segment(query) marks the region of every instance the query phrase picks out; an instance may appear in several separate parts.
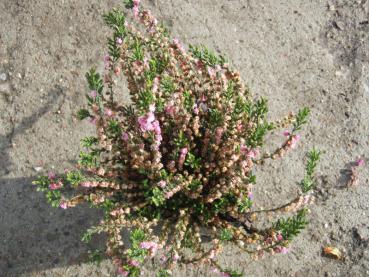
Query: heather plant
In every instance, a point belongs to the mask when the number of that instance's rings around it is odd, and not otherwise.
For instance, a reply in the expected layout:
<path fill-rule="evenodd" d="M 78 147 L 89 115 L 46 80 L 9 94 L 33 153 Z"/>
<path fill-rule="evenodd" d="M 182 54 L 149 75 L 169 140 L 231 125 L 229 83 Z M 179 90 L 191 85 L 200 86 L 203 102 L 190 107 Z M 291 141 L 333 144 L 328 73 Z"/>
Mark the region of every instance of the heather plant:
<path fill-rule="evenodd" d="M 77 115 L 80 120 L 86 119 L 96 126 L 96 135 L 82 139 L 81 143 L 84 148 L 76 168 L 60 176 L 52 174 L 40 177 L 34 183 L 40 191 L 44 191 L 51 206 L 66 209 L 85 202 L 104 211 L 104 215 L 99 224 L 87 230 L 81 239 L 88 242 L 94 234 L 107 233 L 105 254 L 111 258 L 122 276 L 140 276 L 142 266 L 147 259 L 156 259 L 159 266 L 157 276 L 169 276 L 175 265 L 209 265 L 213 272 L 223 276 L 243 276 L 238 271 L 222 267 L 217 258 L 226 243 L 231 243 L 257 260 L 266 254 L 287 253 L 290 242 L 307 224 L 307 212 L 306 205 L 312 202 L 311 192 L 315 184 L 314 173 L 320 153 L 314 149 L 309 153 L 305 177 L 301 182 L 301 195 L 282 206 L 266 210 L 254 210 L 252 189 L 256 182 L 254 166 L 262 166 L 265 159 L 277 159 L 295 147 L 300 138 L 298 133 L 306 122 L 309 112 L 307 108 L 301 109 L 296 115 L 290 114 L 282 120 L 272 123 L 267 120 L 268 107 L 265 99 L 254 99 L 242 81 L 239 73 L 231 69 L 224 57 L 214 53 L 204 46 L 190 46 L 188 50 L 176 39 L 170 39 L 167 29 L 156 20 L 149 11 L 139 9 L 137 1 L 126 1 L 126 7 L 133 9 L 133 24 L 126 22 L 128 14 L 115 9 L 104 15 L 104 21 L 113 29 L 113 35 L 108 40 L 108 54 L 105 58 L 105 71 L 102 77 L 94 68 L 86 74 L 89 90 L 87 94 L 87 108 L 79 111 Z M 271 153 L 263 151 L 265 134 L 277 129 L 285 129 L 283 142 L 279 148 Z M 122 74 L 125 78 L 131 98 L 131 103 L 120 103 L 115 96 L 123 92 L 116 88 Z M 261 214 L 269 215 L 269 222 L 262 228 L 255 227 Z M 125 244 L 122 238 L 123 229 L 130 232 L 129 243 Z M 99 252 L 92 252 L 93 259 L 100 259 Z M 207 243 L 203 242 L 205 232 L 209 239 Z"/>

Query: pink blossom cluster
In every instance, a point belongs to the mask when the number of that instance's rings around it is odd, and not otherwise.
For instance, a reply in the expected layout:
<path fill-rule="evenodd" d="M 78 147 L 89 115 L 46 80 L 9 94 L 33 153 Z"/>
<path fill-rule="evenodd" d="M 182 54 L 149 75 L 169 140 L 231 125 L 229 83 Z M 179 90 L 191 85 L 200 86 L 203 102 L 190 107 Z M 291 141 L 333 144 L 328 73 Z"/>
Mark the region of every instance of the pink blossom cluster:
<path fill-rule="evenodd" d="M 153 257 L 155 256 L 159 247 L 157 243 L 153 241 L 145 241 L 140 243 L 140 247 L 143 249 L 146 249 L 150 251 L 150 256 Z"/>

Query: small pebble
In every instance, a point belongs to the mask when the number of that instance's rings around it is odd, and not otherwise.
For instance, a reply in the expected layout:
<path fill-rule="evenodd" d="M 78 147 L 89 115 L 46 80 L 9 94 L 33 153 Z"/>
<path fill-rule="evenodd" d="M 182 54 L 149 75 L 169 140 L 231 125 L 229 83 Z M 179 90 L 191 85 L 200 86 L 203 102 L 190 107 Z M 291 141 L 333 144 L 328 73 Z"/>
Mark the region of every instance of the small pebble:
<path fill-rule="evenodd" d="M 0 76 L 0 80 L 2 81 L 6 81 L 7 79 L 7 77 L 6 73 L 1 73 Z"/>
<path fill-rule="evenodd" d="M 39 172 L 43 170 L 43 167 L 34 167 L 34 170 L 37 172 Z"/>

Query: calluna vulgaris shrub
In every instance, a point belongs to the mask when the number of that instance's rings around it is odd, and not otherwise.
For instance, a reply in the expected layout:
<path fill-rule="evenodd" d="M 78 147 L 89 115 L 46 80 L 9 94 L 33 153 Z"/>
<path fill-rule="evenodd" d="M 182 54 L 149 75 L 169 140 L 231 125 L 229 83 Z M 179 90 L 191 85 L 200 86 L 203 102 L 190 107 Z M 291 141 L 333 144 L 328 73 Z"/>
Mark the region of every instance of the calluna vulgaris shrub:
<path fill-rule="evenodd" d="M 197 265 L 208 264 L 212 271 L 223 276 L 242 276 L 238 271 L 222 267 L 217 259 L 225 243 L 232 243 L 256 260 L 266 254 L 285 253 L 290 242 L 306 224 L 306 205 L 312 201 L 310 192 L 314 186 L 314 169 L 319 158 L 319 152 L 314 150 L 309 153 L 305 177 L 301 184 L 301 196 L 282 206 L 267 210 L 253 210 L 252 188 L 255 184 L 254 165 L 261 165 L 265 159 L 279 157 L 295 146 L 300 137 L 297 132 L 306 121 L 309 110 L 305 108 L 274 123 L 267 122 L 267 103 L 265 99 L 254 100 L 242 82 L 238 72 L 230 69 L 224 58 L 213 53 L 204 46 L 190 46 L 188 51 L 177 39 L 170 39 L 167 30 L 147 11 L 138 10 L 138 1 L 127 1 L 127 6 L 133 6 L 135 26 L 127 23 L 125 13 L 115 9 L 104 16 L 105 21 L 113 30 L 113 36 L 108 41 L 109 54 L 105 58 L 105 71 L 103 79 L 94 69 L 86 75 L 90 91 L 87 95 L 88 109 L 83 109 L 78 112 L 79 119 L 87 119 L 96 126 L 96 136 L 82 139 L 82 145 L 88 150 L 81 153 L 77 168 L 57 178 L 54 174 L 39 177 L 34 183 L 40 191 L 45 191 L 49 202 L 55 207 L 69 208 L 84 202 L 104 210 L 104 216 L 98 225 L 89 229 L 82 238 L 87 242 L 94 233 L 107 233 L 106 255 L 111 257 L 122 276 L 138 276 L 145 259 L 156 259 L 160 267 L 156 276 L 170 276 L 174 265 Z M 285 141 L 274 153 L 262 152 L 263 139 L 270 130 L 291 127 L 284 131 Z M 117 81 L 120 74 L 125 75 L 132 103 L 119 103 L 115 99 Z M 259 215 L 268 213 L 270 221 L 269 227 L 255 228 Z M 122 239 L 122 230 L 130 230 L 130 243 L 126 246 Z M 207 243 L 202 242 L 204 231 L 211 240 Z M 282 217 L 283 211 L 290 214 Z"/>

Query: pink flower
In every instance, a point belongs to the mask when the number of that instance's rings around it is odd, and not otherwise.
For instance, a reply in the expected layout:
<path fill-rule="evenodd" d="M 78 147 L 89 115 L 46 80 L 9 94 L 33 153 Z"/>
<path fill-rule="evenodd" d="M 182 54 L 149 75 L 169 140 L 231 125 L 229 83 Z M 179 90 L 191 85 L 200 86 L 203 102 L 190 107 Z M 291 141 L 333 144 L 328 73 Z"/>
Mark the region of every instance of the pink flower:
<path fill-rule="evenodd" d="M 199 110 L 197 104 L 194 104 L 193 111 L 197 116 L 199 114 Z"/>
<path fill-rule="evenodd" d="M 248 199 L 252 200 L 253 198 L 253 194 L 250 190 L 248 193 Z"/>
<path fill-rule="evenodd" d="M 177 38 L 175 38 L 174 40 L 173 38 L 173 43 L 182 54 L 183 54 L 185 53 L 185 49 L 184 48 Z"/>
<path fill-rule="evenodd" d="M 173 116 L 175 112 L 175 107 L 173 106 L 166 106 L 165 111 L 167 114 Z"/>
<path fill-rule="evenodd" d="M 299 140 L 300 140 L 301 136 L 299 135 L 294 135 L 291 139 L 290 147 L 293 149 L 296 148 L 296 145 Z"/>
<path fill-rule="evenodd" d="M 211 269 L 211 272 L 216 273 L 220 273 L 219 269 L 214 267 Z"/>
<path fill-rule="evenodd" d="M 214 78 L 216 73 L 214 69 L 211 67 L 207 67 L 207 71 L 209 76 L 212 78 Z"/>
<path fill-rule="evenodd" d="M 104 58 L 104 63 L 106 64 L 110 62 L 110 60 L 111 60 L 109 55 L 105 55 Z"/>
<path fill-rule="evenodd" d="M 289 251 L 289 249 L 285 247 L 281 247 L 279 246 L 274 249 L 276 253 L 287 254 Z"/>
<path fill-rule="evenodd" d="M 154 113 L 152 112 L 150 112 L 145 115 L 138 118 L 138 122 L 142 131 L 152 131 L 154 128 L 155 127 L 151 124 L 154 122 L 155 118 Z"/>
<path fill-rule="evenodd" d="M 173 257 L 173 261 L 178 261 L 180 257 L 176 252 Z"/>
<path fill-rule="evenodd" d="M 220 273 L 222 277 L 231 277 L 229 273 L 223 272 Z"/>
<path fill-rule="evenodd" d="M 109 117 L 111 117 L 113 115 L 113 111 L 111 109 L 107 108 L 105 108 L 105 115 Z"/>
<path fill-rule="evenodd" d="M 253 159 L 254 157 L 255 159 L 258 154 L 258 151 L 256 150 L 250 150 L 246 155 L 247 157 Z"/>
<path fill-rule="evenodd" d="M 361 158 L 357 160 L 356 163 L 357 166 L 361 166 L 364 165 L 364 159 Z"/>
<path fill-rule="evenodd" d="M 168 199 L 172 197 L 173 196 L 173 192 L 171 191 L 170 191 L 165 194 L 165 198 Z"/>
<path fill-rule="evenodd" d="M 284 240 L 283 239 L 283 236 L 280 234 L 277 235 L 277 240 L 280 241 Z"/>
<path fill-rule="evenodd" d="M 123 267 L 119 267 L 118 270 L 118 274 L 122 275 L 123 276 L 128 276 L 129 272 L 124 269 Z"/>
<path fill-rule="evenodd" d="M 119 37 L 116 39 L 116 43 L 119 45 L 121 45 L 123 42 L 122 38 Z"/>
<path fill-rule="evenodd" d="M 236 127 L 238 132 L 241 132 L 243 128 L 243 125 L 240 123 L 239 125 L 238 123 Z"/>
<path fill-rule="evenodd" d="M 134 6 L 133 9 L 134 17 L 136 17 L 137 18 L 139 14 L 139 7 L 138 6 Z"/>
<path fill-rule="evenodd" d="M 188 148 L 182 148 L 180 152 L 182 156 L 183 155 L 186 155 L 188 152 Z"/>
<path fill-rule="evenodd" d="M 96 90 L 92 90 L 90 93 L 90 95 L 93 99 L 96 98 L 97 94 L 97 91 Z"/>
<path fill-rule="evenodd" d="M 128 141 L 129 140 L 129 136 L 127 132 L 124 132 L 122 135 L 123 142 L 124 141 Z"/>
<path fill-rule="evenodd" d="M 283 134 L 285 137 L 289 137 L 291 134 L 289 130 L 285 130 L 283 133 Z"/>
<path fill-rule="evenodd" d="M 215 251 L 213 250 L 211 250 L 209 254 L 209 259 L 214 259 L 215 257 Z"/>
<path fill-rule="evenodd" d="M 145 242 L 141 242 L 140 245 L 141 248 L 144 249 L 150 250 L 151 254 L 151 257 L 155 256 L 156 253 L 158 248 L 158 244 L 156 242 L 150 241 L 143 241 Z"/>
<path fill-rule="evenodd" d="M 96 123 L 97 121 L 95 117 L 89 117 L 89 119 L 88 119 L 91 124 L 96 125 Z"/>
<path fill-rule="evenodd" d="M 94 186 L 93 182 L 92 182 L 86 181 L 88 182 L 82 182 L 80 185 L 83 187 L 94 187 Z"/>
<path fill-rule="evenodd" d="M 121 70 L 121 68 L 120 67 L 116 67 L 114 70 L 115 75 L 118 76 L 120 74 Z"/>
<path fill-rule="evenodd" d="M 153 84 L 152 89 L 153 93 L 156 93 L 158 90 L 160 82 L 160 78 L 159 77 L 155 77 L 153 81 Z"/>
<path fill-rule="evenodd" d="M 129 265 L 136 267 L 137 267 L 141 264 L 137 261 L 135 260 L 131 260 L 127 263 L 129 263 Z"/>
<path fill-rule="evenodd" d="M 61 207 L 59 208 L 66 209 L 67 209 L 67 202 L 63 201 L 61 201 L 59 206 Z"/>
<path fill-rule="evenodd" d="M 157 120 L 155 120 L 152 124 L 152 126 L 156 135 L 160 135 L 161 134 L 161 130 L 159 121 Z"/>
<path fill-rule="evenodd" d="M 48 174 L 48 178 L 51 179 L 55 179 L 56 177 L 56 176 L 53 172 L 49 172 Z"/>
<path fill-rule="evenodd" d="M 162 180 L 159 182 L 158 183 L 159 187 L 164 188 L 166 187 L 166 181 Z"/>
<path fill-rule="evenodd" d="M 55 190 L 61 188 L 63 186 L 62 182 L 57 182 L 59 183 L 51 183 L 49 186 L 50 190 Z"/>

